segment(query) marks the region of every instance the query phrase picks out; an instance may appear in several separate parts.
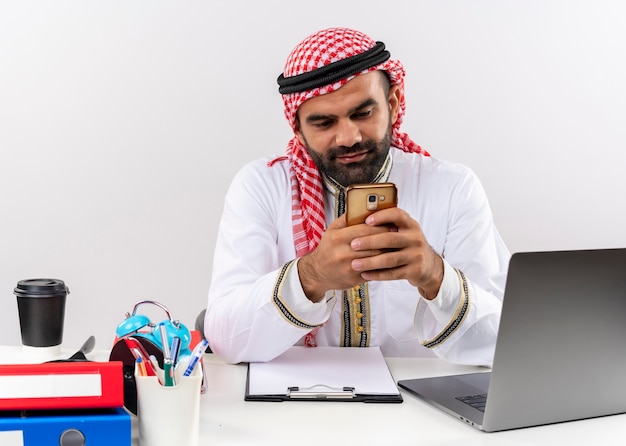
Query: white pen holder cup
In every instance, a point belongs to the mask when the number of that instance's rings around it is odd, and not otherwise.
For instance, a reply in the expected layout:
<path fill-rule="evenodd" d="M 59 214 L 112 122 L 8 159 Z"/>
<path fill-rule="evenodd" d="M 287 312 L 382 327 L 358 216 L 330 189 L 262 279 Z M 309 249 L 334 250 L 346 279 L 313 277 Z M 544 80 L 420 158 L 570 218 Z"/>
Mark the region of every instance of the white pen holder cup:
<path fill-rule="evenodd" d="M 172 386 L 165 386 L 160 383 L 156 376 L 143 376 L 135 369 L 135 377 L 137 393 L 137 410 L 139 441 L 139 446 L 171 446 L 176 445 L 197 446 L 199 442 L 199 418 L 202 372 L 202 364 L 198 363 L 190 376 L 182 376 L 185 367 L 181 363 L 175 372 L 176 384 Z M 162 383 L 164 375 L 162 369 L 158 369 L 157 373 Z"/>

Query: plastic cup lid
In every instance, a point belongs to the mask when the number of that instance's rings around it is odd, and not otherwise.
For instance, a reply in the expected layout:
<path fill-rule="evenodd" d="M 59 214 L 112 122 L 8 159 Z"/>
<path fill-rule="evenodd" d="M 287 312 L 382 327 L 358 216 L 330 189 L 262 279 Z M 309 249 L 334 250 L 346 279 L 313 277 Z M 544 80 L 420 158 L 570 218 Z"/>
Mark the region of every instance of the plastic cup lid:
<path fill-rule="evenodd" d="M 40 278 L 30 279 L 20 280 L 14 290 L 14 294 L 19 297 L 25 296 L 36 297 L 42 297 L 63 294 L 69 294 L 69 290 L 63 281 L 58 279 Z"/>

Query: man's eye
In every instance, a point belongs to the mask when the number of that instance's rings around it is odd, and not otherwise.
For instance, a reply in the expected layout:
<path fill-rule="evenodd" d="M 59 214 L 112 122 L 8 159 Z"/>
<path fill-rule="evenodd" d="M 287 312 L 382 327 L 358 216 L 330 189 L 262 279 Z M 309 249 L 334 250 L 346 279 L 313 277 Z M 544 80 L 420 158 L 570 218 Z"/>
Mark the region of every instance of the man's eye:
<path fill-rule="evenodd" d="M 316 123 L 313 125 L 317 128 L 322 129 L 330 127 L 332 123 L 331 121 L 320 121 Z"/>
<path fill-rule="evenodd" d="M 365 110 L 367 111 L 362 111 L 355 114 L 355 118 L 360 119 L 366 118 L 370 116 L 372 112 L 371 110 Z"/>

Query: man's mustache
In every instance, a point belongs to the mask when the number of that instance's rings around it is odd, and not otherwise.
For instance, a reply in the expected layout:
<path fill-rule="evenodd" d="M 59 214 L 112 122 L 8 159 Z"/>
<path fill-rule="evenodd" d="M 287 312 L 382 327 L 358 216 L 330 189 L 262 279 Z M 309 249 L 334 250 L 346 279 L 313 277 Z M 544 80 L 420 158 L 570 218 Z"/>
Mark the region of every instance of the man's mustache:
<path fill-rule="evenodd" d="M 360 144 L 362 143 L 358 143 L 350 147 L 342 146 L 330 149 L 329 150 L 329 156 L 334 159 L 340 156 L 348 155 L 354 153 L 362 151 L 365 147 Z"/>

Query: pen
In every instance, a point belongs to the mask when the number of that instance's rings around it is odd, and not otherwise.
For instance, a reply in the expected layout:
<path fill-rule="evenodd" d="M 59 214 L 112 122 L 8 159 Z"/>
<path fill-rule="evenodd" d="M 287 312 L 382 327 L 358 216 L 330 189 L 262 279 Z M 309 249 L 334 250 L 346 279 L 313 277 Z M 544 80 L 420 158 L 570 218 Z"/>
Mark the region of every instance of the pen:
<path fill-rule="evenodd" d="M 176 368 L 178 364 L 178 361 L 181 348 L 181 338 L 177 336 L 173 337 L 172 342 L 170 349 L 170 353 L 173 367 Z"/>
<path fill-rule="evenodd" d="M 190 376 L 197 364 L 200 360 L 205 352 L 208 346 L 208 342 L 206 339 L 202 339 L 201 342 L 196 345 L 192 352 L 191 357 L 189 364 L 183 374 L 183 376 Z"/>
<path fill-rule="evenodd" d="M 140 342 L 136 338 L 128 337 L 123 339 L 124 340 L 128 348 L 135 358 L 141 357 L 147 372 L 147 376 L 157 376 L 156 369 L 153 365 L 148 358 L 148 354 Z"/>
<path fill-rule="evenodd" d="M 162 345 L 162 349 L 164 357 L 164 361 L 166 359 L 171 359 L 170 345 L 169 345 L 166 328 L 164 324 L 159 325 L 159 326 Z"/>
<path fill-rule="evenodd" d="M 150 355 L 150 362 L 155 370 L 159 368 L 158 360 L 157 359 L 155 355 Z"/>
<path fill-rule="evenodd" d="M 166 359 L 168 360 L 164 360 L 164 385 L 167 386 L 174 386 L 175 384 L 174 368 L 173 368 L 171 359 Z"/>
<path fill-rule="evenodd" d="M 164 369 L 164 386 L 174 386 L 175 384 L 174 368 L 173 367 L 170 349 L 167 336 L 166 328 L 163 324 L 159 326 L 161 336 L 162 346 L 164 358 L 163 371 Z"/>
<path fill-rule="evenodd" d="M 147 373 L 145 365 L 143 361 L 142 357 L 138 357 L 137 359 L 136 357 L 136 362 L 138 369 L 139 375 L 142 376 L 147 376 Z"/>

